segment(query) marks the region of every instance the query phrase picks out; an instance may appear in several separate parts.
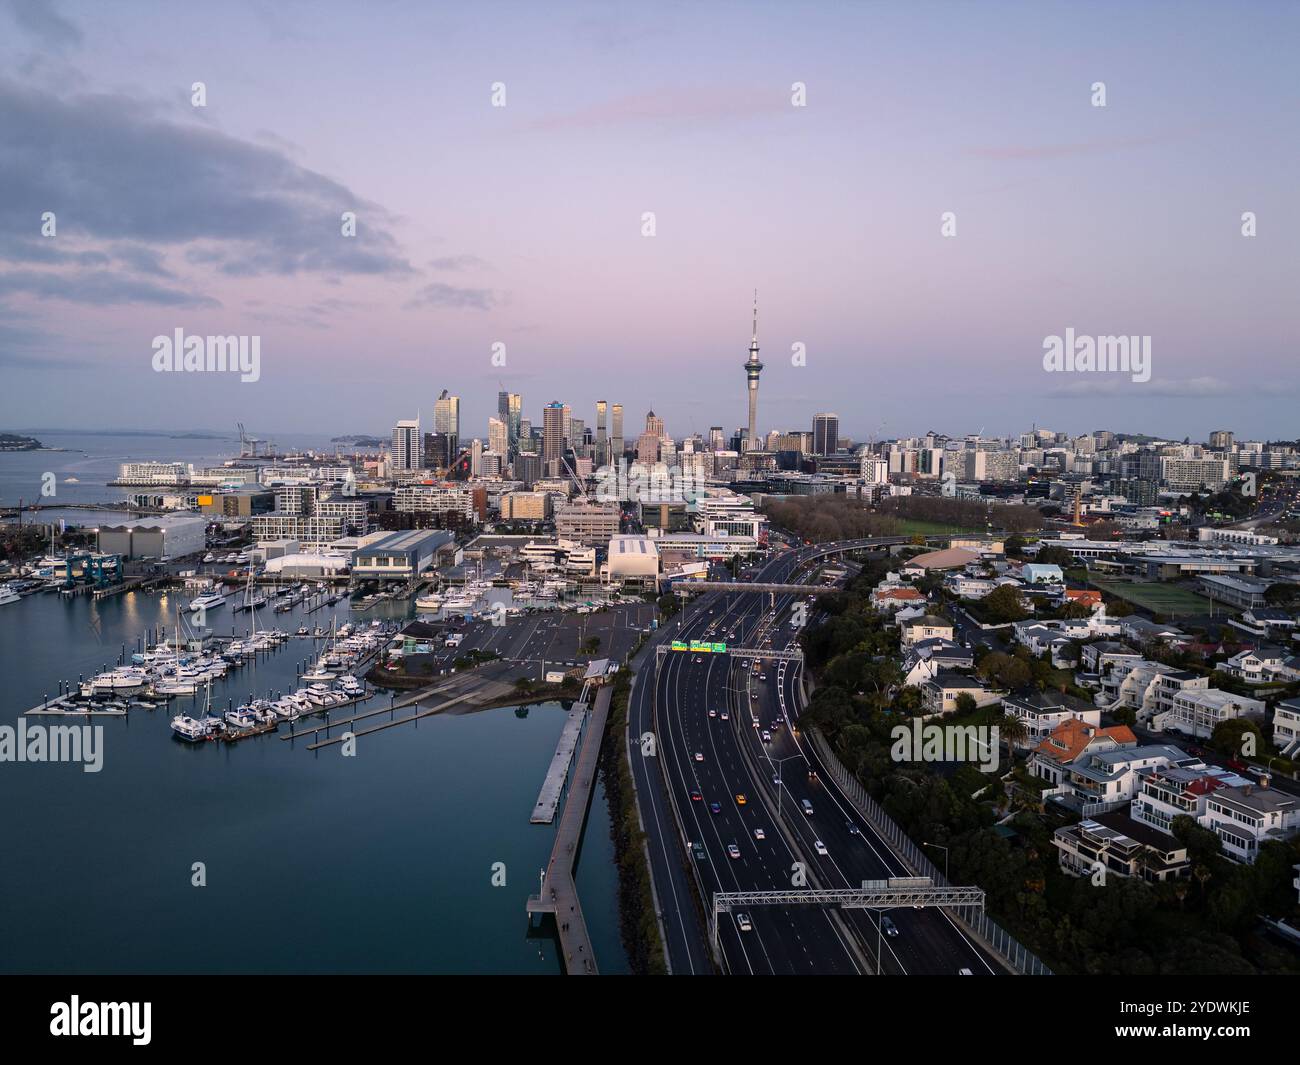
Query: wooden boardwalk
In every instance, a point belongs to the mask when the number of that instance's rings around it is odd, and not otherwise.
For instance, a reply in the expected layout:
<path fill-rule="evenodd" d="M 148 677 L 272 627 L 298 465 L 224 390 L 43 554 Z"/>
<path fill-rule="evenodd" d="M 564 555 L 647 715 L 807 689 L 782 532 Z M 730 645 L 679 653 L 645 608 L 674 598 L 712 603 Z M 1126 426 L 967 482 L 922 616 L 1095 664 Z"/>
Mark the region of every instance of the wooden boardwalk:
<path fill-rule="evenodd" d="M 540 894 L 528 897 L 527 913 L 554 914 L 566 972 L 572 975 L 598 975 L 597 965 L 574 879 L 574 866 L 596 777 L 599 754 L 612 697 L 612 686 L 604 685 L 597 693 L 577 757 L 576 768 L 561 818 Z"/>

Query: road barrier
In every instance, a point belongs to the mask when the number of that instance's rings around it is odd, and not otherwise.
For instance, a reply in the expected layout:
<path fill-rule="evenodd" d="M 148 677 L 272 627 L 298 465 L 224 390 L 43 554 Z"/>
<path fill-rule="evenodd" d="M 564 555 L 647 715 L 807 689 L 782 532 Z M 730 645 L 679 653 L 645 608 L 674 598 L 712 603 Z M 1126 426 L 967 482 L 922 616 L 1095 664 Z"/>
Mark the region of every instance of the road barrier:
<path fill-rule="evenodd" d="M 855 808 L 886 841 L 894 852 L 915 875 L 930 878 L 934 885 L 944 887 L 950 886 L 947 878 L 870 795 L 856 777 L 841 763 L 819 730 L 809 729 L 807 735 L 820 761 Z M 990 949 L 999 955 L 1014 972 L 1025 975 L 1053 975 L 1051 970 L 1036 956 L 985 914 L 982 909 L 971 907 L 953 907 L 949 910 Z"/>

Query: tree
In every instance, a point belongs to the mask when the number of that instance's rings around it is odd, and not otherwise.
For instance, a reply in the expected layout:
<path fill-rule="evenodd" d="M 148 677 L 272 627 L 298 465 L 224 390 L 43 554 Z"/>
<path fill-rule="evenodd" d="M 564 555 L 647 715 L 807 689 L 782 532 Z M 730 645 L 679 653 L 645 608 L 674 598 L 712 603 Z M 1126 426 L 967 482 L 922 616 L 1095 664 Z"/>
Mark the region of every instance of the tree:
<path fill-rule="evenodd" d="M 583 643 L 582 648 L 584 653 L 593 655 L 598 652 L 601 642 L 600 636 L 593 636 L 586 639 Z"/>
<path fill-rule="evenodd" d="M 1064 548 L 1052 545 L 1040 548 L 1034 562 L 1045 565 L 1055 564 L 1064 569 L 1073 564 L 1073 556 Z"/>
<path fill-rule="evenodd" d="M 955 700 L 955 709 L 957 714 L 963 715 L 973 713 L 977 708 L 977 704 L 973 696 L 968 692 L 960 692 Z"/>
<path fill-rule="evenodd" d="M 1029 615 L 1022 604 L 1019 593 L 1014 585 L 1003 584 L 979 601 L 980 609 L 993 625 L 1025 620 Z"/>

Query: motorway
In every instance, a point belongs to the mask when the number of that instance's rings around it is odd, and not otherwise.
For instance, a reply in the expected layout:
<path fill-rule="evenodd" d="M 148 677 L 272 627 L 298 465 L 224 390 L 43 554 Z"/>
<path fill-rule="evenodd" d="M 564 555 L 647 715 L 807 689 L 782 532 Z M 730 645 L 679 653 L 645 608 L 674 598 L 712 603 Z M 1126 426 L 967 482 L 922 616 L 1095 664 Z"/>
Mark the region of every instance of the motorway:
<path fill-rule="evenodd" d="M 910 873 L 825 775 L 796 730 L 801 699 L 797 664 L 769 660 L 756 669 L 729 654 L 666 653 L 656 682 L 652 647 L 641 666 L 630 708 L 632 736 L 655 733 L 655 757 L 632 756 L 671 967 L 675 973 L 713 971 L 701 941 L 706 926 L 692 895 L 692 880 L 710 911 L 713 892 L 858 887 L 862 882 Z M 982 975 L 1000 971 L 943 910 L 895 910 L 888 915 L 898 934 L 882 936 L 878 913 L 809 905 L 744 908 L 751 928 L 742 930 L 736 913 L 721 915 L 719 937 L 723 967 L 728 973 L 874 973 L 879 941 L 884 974 L 954 974 L 965 968 Z M 667 626 L 659 639 L 708 639 L 739 647 L 782 647 L 795 644 L 796 631 L 783 622 L 794 597 L 741 593 L 714 593 L 701 597 L 684 616 Z M 820 549 L 789 550 L 770 559 L 752 579 L 785 582 Z"/>

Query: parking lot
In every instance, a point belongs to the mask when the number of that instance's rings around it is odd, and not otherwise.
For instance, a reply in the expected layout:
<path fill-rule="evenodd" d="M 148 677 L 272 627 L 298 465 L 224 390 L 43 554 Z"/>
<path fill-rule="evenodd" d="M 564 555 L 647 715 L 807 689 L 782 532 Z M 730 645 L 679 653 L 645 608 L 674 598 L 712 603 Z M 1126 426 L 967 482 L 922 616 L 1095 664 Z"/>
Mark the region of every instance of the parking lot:
<path fill-rule="evenodd" d="M 624 603 L 588 614 L 579 614 L 573 611 L 551 611 L 504 619 L 504 624 L 496 625 L 487 620 L 464 623 L 412 623 L 405 631 L 419 638 L 433 637 L 436 649 L 431 656 L 419 656 L 421 663 L 431 661 L 434 674 L 451 666 L 455 660 L 474 650 L 491 651 L 509 662 L 536 666 L 530 675 L 540 678 L 543 670 L 571 668 L 595 658 L 622 659 L 650 626 L 655 613 L 655 605 L 648 603 Z M 441 636 L 455 632 L 464 636 L 459 647 L 442 647 Z M 587 641 L 594 638 L 600 642 L 593 654 L 580 650 Z"/>

